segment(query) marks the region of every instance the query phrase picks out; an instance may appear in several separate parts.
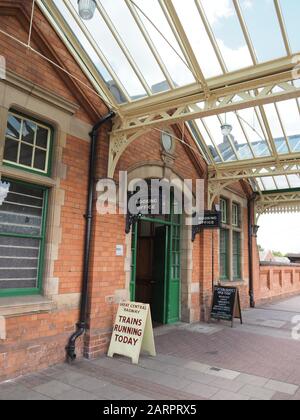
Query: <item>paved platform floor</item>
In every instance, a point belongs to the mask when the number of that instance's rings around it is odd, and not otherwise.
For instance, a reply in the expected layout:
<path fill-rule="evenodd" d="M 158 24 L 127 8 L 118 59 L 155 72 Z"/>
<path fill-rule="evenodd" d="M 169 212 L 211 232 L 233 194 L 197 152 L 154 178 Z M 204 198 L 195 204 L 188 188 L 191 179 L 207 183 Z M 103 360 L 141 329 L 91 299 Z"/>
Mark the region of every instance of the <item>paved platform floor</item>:
<path fill-rule="evenodd" d="M 127 359 L 121 358 L 110 359 L 103 357 L 95 361 L 79 361 L 71 365 L 59 365 L 42 372 L 18 378 L 0 385 L 0 400 L 152 400 L 200 400 L 204 399 L 223 400 L 300 400 L 300 342 L 292 338 L 292 329 L 296 326 L 293 322 L 295 316 L 300 315 L 300 296 L 276 303 L 244 312 L 244 325 L 240 326 L 237 320 L 234 328 L 220 323 L 189 325 L 182 324 L 155 329 L 158 356 L 154 358 L 142 356 L 139 366 L 133 366 Z"/>

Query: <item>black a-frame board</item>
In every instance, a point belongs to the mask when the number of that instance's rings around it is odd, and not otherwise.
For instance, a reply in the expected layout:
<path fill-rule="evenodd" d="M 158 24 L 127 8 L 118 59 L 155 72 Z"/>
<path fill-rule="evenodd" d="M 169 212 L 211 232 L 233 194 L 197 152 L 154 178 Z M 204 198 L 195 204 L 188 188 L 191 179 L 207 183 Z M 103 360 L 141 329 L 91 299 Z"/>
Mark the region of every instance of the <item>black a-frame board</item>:
<path fill-rule="evenodd" d="M 236 287 L 229 287 L 215 286 L 214 289 L 210 319 L 221 321 L 230 321 L 233 328 L 234 324 L 234 319 L 240 319 L 241 324 L 243 324 L 242 314 L 241 307 L 239 291 Z"/>

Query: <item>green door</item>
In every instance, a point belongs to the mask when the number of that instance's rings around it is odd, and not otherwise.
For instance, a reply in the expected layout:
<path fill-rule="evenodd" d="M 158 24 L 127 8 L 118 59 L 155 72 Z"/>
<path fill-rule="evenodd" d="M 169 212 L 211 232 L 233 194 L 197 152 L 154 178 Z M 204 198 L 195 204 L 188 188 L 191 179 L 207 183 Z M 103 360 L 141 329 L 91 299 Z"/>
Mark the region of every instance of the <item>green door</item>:
<path fill-rule="evenodd" d="M 155 229 L 155 235 L 154 243 L 153 260 L 153 282 L 152 313 L 152 317 L 154 322 L 160 324 L 166 324 L 166 296 L 167 270 L 167 266 L 166 262 L 168 247 L 168 236 L 169 226 L 162 226 Z"/>
<path fill-rule="evenodd" d="M 167 303 L 166 324 L 174 323 L 179 321 L 180 317 L 180 291 L 181 271 L 181 267 L 180 236 L 180 225 L 172 225 L 170 229 L 168 269 L 167 294 Z"/>

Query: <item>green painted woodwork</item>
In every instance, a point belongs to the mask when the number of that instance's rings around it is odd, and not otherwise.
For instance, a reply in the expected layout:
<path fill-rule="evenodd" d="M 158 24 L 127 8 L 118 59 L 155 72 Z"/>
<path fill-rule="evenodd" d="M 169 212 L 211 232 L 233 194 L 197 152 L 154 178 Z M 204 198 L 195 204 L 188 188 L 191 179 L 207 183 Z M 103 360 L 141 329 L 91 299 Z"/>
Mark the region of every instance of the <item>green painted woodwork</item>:
<path fill-rule="evenodd" d="M 221 280 L 229 280 L 229 230 L 227 229 L 221 229 L 220 232 L 220 276 Z"/>
<path fill-rule="evenodd" d="M 0 297 L 20 296 L 29 295 L 39 295 L 42 291 L 42 285 L 44 269 L 44 258 L 45 250 L 46 230 L 47 221 L 48 201 L 48 194 L 49 192 L 48 188 L 19 181 L 4 178 L 4 181 L 13 183 L 41 190 L 43 191 L 43 207 L 42 216 L 41 231 L 41 235 L 38 236 L 34 235 L 14 234 L 8 233 L 4 233 L 0 232 L 1 237 L 27 238 L 40 240 L 40 249 L 38 263 L 38 282 L 36 288 L 16 289 L 6 289 L 0 290 Z"/>
<path fill-rule="evenodd" d="M 153 284 L 153 294 L 154 296 L 152 308 L 152 317 L 154 322 L 160 324 L 166 324 L 166 293 L 167 273 L 166 266 L 167 268 L 166 260 L 167 262 L 168 240 L 168 236 L 169 226 L 162 226 L 156 229 L 156 235 L 154 241 L 154 249 Z"/>

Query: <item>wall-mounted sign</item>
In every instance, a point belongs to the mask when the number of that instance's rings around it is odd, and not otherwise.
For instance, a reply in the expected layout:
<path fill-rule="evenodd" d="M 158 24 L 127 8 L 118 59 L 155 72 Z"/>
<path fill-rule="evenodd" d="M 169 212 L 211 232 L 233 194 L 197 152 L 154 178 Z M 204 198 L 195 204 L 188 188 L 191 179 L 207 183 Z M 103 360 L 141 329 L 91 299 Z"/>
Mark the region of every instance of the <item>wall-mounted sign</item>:
<path fill-rule="evenodd" d="M 145 304 L 129 302 L 122 302 L 119 306 L 114 326 L 110 345 L 108 353 L 108 357 L 112 357 L 116 354 L 131 358 L 133 364 L 138 364 L 140 354 L 143 350 L 152 356 L 156 356 L 152 322 L 151 315 L 150 306 Z"/>
<path fill-rule="evenodd" d="M 124 246 L 122 245 L 116 245 L 116 256 L 119 257 L 123 257 L 124 255 Z"/>
<path fill-rule="evenodd" d="M 227 321 L 231 322 L 233 328 L 233 323 L 235 318 L 240 319 L 241 324 L 243 323 L 242 318 L 241 306 L 240 302 L 240 298 L 238 289 L 233 287 L 228 287 L 214 286 L 214 292 L 211 313 L 211 319 Z"/>
<path fill-rule="evenodd" d="M 192 240 L 194 241 L 196 237 L 196 235 L 200 233 L 202 230 L 207 229 L 217 229 L 221 228 L 221 212 L 219 212 L 205 211 L 203 215 L 198 217 L 200 218 L 199 219 L 198 224 L 194 225 L 192 231 Z"/>

